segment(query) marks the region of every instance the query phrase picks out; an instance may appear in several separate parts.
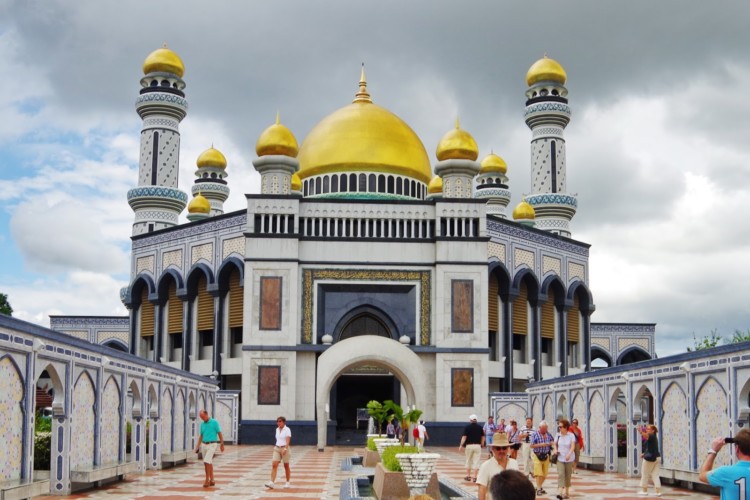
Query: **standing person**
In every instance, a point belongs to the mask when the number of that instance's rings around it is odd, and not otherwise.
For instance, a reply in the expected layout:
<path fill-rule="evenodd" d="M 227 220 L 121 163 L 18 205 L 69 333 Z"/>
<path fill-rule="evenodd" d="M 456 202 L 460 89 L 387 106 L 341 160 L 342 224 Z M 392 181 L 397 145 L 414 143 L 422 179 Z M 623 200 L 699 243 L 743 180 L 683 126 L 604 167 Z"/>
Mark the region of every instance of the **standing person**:
<path fill-rule="evenodd" d="M 520 434 L 519 438 L 522 443 L 521 452 L 521 462 L 524 466 L 524 471 L 528 476 L 533 476 L 533 462 L 531 456 L 531 447 L 530 449 L 531 438 L 535 432 L 533 425 L 533 420 L 531 417 L 527 417 L 525 421 L 525 426 L 519 430 Z"/>
<path fill-rule="evenodd" d="M 721 488 L 721 500 L 746 500 L 748 496 L 748 488 L 750 488 L 750 429 L 742 429 L 733 438 L 729 438 L 734 445 L 734 451 L 738 462 L 733 465 L 722 466 L 712 471 L 715 457 L 725 444 L 728 444 L 726 438 L 718 437 L 711 442 L 707 456 L 700 470 L 699 479 L 703 482 Z"/>
<path fill-rule="evenodd" d="M 574 449 L 575 457 L 573 467 L 573 473 L 575 474 L 578 463 L 580 458 L 580 454 L 584 449 L 584 444 L 583 431 L 578 425 L 578 420 L 574 418 L 572 421 L 569 429 L 571 433 L 573 433 L 576 438 L 575 451 Z"/>
<path fill-rule="evenodd" d="M 648 481 L 650 476 L 654 484 L 656 496 L 661 496 L 660 469 L 660 455 L 657 435 L 658 431 L 655 425 L 647 425 L 645 431 L 640 432 L 645 440 L 642 444 L 643 448 L 641 469 L 642 473 L 641 482 L 641 491 L 638 492 L 639 495 L 648 495 Z"/>
<path fill-rule="evenodd" d="M 202 453 L 205 473 L 204 488 L 215 485 L 213 465 L 213 458 L 218 445 L 222 453 L 224 450 L 224 441 L 219 424 L 215 419 L 210 418 L 206 410 L 202 409 L 199 413 L 199 417 L 203 421 L 200 425 L 200 432 L 197 445 L 195 451 L 197 453 Z"/>
<path fill-rule="evenodd" d="M 490 483 L 489 489 L 493 500 L 533 500 L 537 497 L 533 486 L 528 480 L 523 473 L 516 470 L 504 470 L 493 477 Z"/>
<path fill-rule="evenodd" d="M 388 422 L 386 430 L 386 437 L 391 439 L 395 438 L 396 434 L 395 429 L 394 420 L 392 417 Z"/>
<path fill-rule="evenodd" d="M 538 430 L 531 438 L 530 446 L 532 450 L 533 472 L 537 487 L 537 495 L 543 495 L 547 493 L 543 488 L 543 484 L 549 472 L 550 461 L 549 457 L 554 439 L 552 435 L 548 432 L 548 425 L 546 421 L 542 420 L 539 424 Z"/>
<path fill-rule="evenodd" d="M 512 459 L 517 459 L 518 450 L 519 450 L 522 444 L 521 442 L 520 431 L 515 420 L 510 420 L 510 428 L 507 433 L 509 442 L 511 443 L 511 448 L 510 455 Z"/>
<path fill-rule="evenodd" d="M 473 414 L 469 416 L 470 423 L 464 428 L 459 448 L 460 452 L 465 446 L 466 472 L 465 481 L 476 482 L 477 474 L 481 456 L 481 449 L 484 445 L 485 439 L 483 428 L 477 422 L 477 416 Z"/>
<path fill-rule="evenodd" d="M 564 499 L 568 499 L 569 497 L 573 466 L 575 459 L 575 447 L 577 440 L 576 436 L 571 432 L 569 432 L 570 424 L 567 419 L 561 419 L 558 424 L 558 433 L 555 442 L 555 452 L 557 454 L 558 493 Z"/>
<path fill-rule="evenodd" d="M 488 489 L 491 479 L 497 474 L 505 470 L 518 470 L 518 465 L 517 461 L 509 457 L 510 443 L 507 438 L 507 434 L 498 432 L 492 438 L 492 445 L 490 447 L 493 457 L 484 462 L 479 469 L 476 481 L 478 486 L 478 500 L 487 500 L 492 498 L 492 495 L 488 495 Z"/>
<path fill-rule="evenodd" d="M 420 420 L 417 427 L 418 435 L 418 441 L 417 446 L 420 451 L 424 451 L 424 443 L 429 437 L 427 430 L 425 426 L 425 420 Z"/>
<path fill-rule="evenodd" d="M 489 448 L 492 444 L 492 440 L 493 436 L 498 429 L 498 426 L 494 422 L 494 418 L 491 414 L 483 426 L 483 430 L 485 435 L 485 445 Z M 489 458 L 492 458 L 492 453 L 490 449 Z"/>
<path fill-rule="evenodd" d="M 290 484 L 291 474 L 289 461 L 291 456 L 290 446 L 292 434 L 290 429 L 286 425 L 286 421 L 285 417 L 281 416 L 277 418 L 277 428 L 275 432 L 275 446 L 273 451 L 272 464 L 271 481 L 265 483 L 266 487 L 272 489 L 276 487 L 275 482 L 279 463 L 283 461 L 285 472 L 286 482 L 283 488 L 288 488 L 292 485 Z"/>

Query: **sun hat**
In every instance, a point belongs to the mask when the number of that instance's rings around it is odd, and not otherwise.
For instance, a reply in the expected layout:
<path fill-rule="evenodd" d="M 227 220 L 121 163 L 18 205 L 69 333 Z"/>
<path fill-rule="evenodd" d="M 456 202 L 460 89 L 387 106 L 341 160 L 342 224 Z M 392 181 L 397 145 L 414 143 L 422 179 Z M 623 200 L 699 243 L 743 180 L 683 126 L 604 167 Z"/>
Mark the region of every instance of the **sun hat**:
<path fill-rule="evenodd" d="M 507 434 L 498 432 L 493 435 L 492 442 L 490 446 L 496 447 L 510 447 L 511 445 L 508 440 Z"/>

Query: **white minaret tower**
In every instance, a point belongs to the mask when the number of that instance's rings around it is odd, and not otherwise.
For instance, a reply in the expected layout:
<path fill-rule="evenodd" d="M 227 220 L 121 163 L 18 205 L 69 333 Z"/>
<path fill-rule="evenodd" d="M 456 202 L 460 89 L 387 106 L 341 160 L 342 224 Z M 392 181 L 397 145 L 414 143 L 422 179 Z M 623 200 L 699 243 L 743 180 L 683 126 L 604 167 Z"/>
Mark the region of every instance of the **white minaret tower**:
<path fill-rule="evenodd" d="M 571 114 L 567 98 L 568 91 L 564 85 L 567 78 L 565 71 L 559 63 L 545 56 L 532 65 L 526 76 L 527 82 L 525 120 L 532 132 L 531 149 L 531 181 L 532 193 L 524 198 L 533 207 L 535 214 L 535 227 L 570 238 L 570 222 L 577 210 L 577 197 L 566 192 L 566 150 L 564 136 L 564 130 L 570 120 Z"/>
<path fill-rule="evenodd" d="M 178 183 L 180 143 L 179 124 L 187 113 L 187 103 L 183 91 L 185 84 L 183 80 L 184 65 L 176 53 L 165 47 L 152 52 L 146 59 L 143 66 L 144 76 L 141 80 L 142 89 L 136 103 L 136 110 L 143 121 L 140 143 L 140 154 L 138 187 L 128 191 L 128 201 L 135 214 L 132 235 L 138 235 L 177 225 L 179 215 L 187 204 L 187 194 L 177 189 Z"/>

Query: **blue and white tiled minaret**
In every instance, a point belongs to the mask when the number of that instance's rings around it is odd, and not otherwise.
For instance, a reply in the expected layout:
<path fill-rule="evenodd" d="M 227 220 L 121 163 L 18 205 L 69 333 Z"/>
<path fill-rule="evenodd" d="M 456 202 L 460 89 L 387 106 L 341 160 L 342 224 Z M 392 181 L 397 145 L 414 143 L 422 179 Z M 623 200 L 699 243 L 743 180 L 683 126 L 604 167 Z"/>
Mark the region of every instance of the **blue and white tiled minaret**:
<path fill-rule="evenodd" d="M 185 83 L 182 79 L 184 68 L 182 61 L 174 52 L 165 47 L 152 52 L 146 59 L 143 68 L 144 76 L 141 80 L 141 91 L 136 103 L 136 110 L 143 121 L 140 142 L 140 153 L 138 186 L 128 191 L 128 201 L 135 214 L 132 235 L 138 235 L 177 225 L 179 215 L 187 205 L 187 194 L 177 189 L 178 183 L 180 143 L 179 124 L 187 113 L 187 103 L 184 94 Z"/>
<path fill-rule="evenodd" d="M 571 113 L 567 98 L 568 91 L 564 85 L 567 78 L 565 71 L 559 63 L 545 56 L 531 66 L 527 74 L 527 82 L 525 120 L 532 132 L 531 149 L 531 194 L 524 198 L 535 210 L 535 224 L 537 228 L 567 237 L 571 237 L 570 222 L 577 210 L 577 197 L 567 192 L 566 165 L 566 149 L 564 135 L 564 130 L 570 120 Z"/>

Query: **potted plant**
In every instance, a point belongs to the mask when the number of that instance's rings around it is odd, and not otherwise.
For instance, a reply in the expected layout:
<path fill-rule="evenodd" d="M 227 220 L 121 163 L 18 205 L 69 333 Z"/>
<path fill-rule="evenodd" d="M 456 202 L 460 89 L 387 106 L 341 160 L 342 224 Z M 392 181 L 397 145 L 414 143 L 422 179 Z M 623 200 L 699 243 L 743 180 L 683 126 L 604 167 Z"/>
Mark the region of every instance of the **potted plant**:
<path fill-rule="evenodd" d="M 388 410 L 379 402 L 375 400 L 372 400 L 367 403 L 367 407 L 368 413 L 377 423 L 377 431 L 378 435 L 382 435 L 382 425 L 385 420 L 388 414 Z"/>
<path fill-rule="evenodd" d="M 383 407 L 390 416 L 397 419 L 400 423 L 402 431 L 401 433 L 400 440 L 401 445 L 404 445 L 406 433 L 408 431 L 410 424 L 417 423 L 419 418 L 423 412 L 415 408 L 405 413 L 402 407 L 391 400 L 385 400 Z"/>
<path fill-rule="evenodd" d="M 403 462 L 403 457 L 427 457 L 435 454 L 419 453 L 415 446 L 403 445 L 394 445 L 386 448 L 383 453 L 381 462 L 375 466 L 375 475 L 372 486 L 374 495 L 380 499 L 386 498 L 395 499 L 406 499 L 416 492 L 412 488 L 412 467 L 410 462 Z M 430 473 L 427 477 L 427 482 L 423 481 L 417 487 L 421 487 L 423 493 L 426 485 L 426 493 L 435 498 L 440 498 L 439 485 L 436 474 Z M 402 463 L 407 463 L 408 471 L 402 470 Z M 419 470 L 424 471 L 423 467 Z"/>

